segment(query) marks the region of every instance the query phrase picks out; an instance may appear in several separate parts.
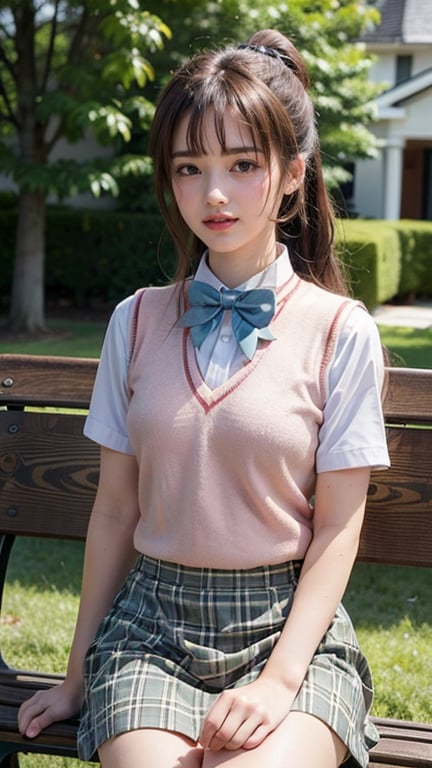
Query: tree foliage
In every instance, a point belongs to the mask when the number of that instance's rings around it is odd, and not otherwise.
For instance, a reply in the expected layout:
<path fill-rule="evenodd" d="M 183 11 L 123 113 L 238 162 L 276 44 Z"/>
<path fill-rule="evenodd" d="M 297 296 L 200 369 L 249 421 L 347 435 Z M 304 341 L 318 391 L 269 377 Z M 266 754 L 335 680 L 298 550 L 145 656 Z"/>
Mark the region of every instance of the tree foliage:
<path fill-rule="evenodd" d="M 367 79 L 372 60 L 359 41 L 362 32 L 369 26 L 379 21 L 379 13 L 364 0 L 291 0 L 284 2 L 256 0 L 252 4 L 247 0 L 189 0 L 180 3 L 169 0 L 150 0 L 146 5 L 151 9 L 158 8 L 172 30 L 174 45 L 168 45 L 157 57 L 157 76 L 164 78 L 171 67 L 196 49 L 245 40 L 259 28 L 275 28 L 291 37 L 304 56 L 310 71 L 326 176 L 330 186 L 348 179 L 347 162 L 375 155 L 375 137 L 367 127 L 375 118 L 374 100 L 380 89 Z M 180 6 L 186 10 L 179 14 Z"/>
<path fill-rule="evenodd" d="M 154 70 L 147 57 L 162 47 L 164 36 L 171 36 L 168 27 L 134 0 L 102 0 L 39 2 L 35 0 L 20 0 L 14 3 L 0 2 L 0 168 L 17 183 L 19 189 L 35 189 L 62 197 L 91 188 L 94 194 L 100 194 L 103 189 L 116 193 L 116 178 L 122 172 L 141 171 L 139 158 L 123 157 L 122 162 L 105 157 L 98 161 L 50 160 L 54 148 L 61 138 L 72 144 L 86 137 L 90 128 L 100 144 L 112 147 L 120 139 L 130 141 L 132 121 L 136 116 L 144 127 L 152 116 L 152 105 L 143 95 L 130 90 L 135 83 L 141 88 L 154 77 Z"/>
<path fill-rule="evenodd" d="M 141 89 L 155 75 L 148 57 L 161 48 L 164 39 L 170 36 L 169 28 L 154 14 L 145 9 L 139 0 L 16 0 L 9 2 L 0 1 L 0 170 L 14 181 L 19 191 L 18 223 L 14 279 L 12 289 L 10 320 L 14 327 L 37 331 L 44 326 L 43 273 L 45 211 L 46 196 L 53 193 L 60 198 L 90 189 L 95 196 L 105 192 L 117 194 L 117 179 L 128 172 L 138 174 L 149 170 L 145 157 L 126 155 L 114 156 L 115 145 L 130 141 L 133 120 L 137 118 L 144 129 L 152 113 L 152 105 L 133 85 Z M 109 148 L 103 155 L 83 161 L 54 157 L 54 149 L 62 139 L 70 145 L 89 136 L 90 131 L 100 145 Z"/>

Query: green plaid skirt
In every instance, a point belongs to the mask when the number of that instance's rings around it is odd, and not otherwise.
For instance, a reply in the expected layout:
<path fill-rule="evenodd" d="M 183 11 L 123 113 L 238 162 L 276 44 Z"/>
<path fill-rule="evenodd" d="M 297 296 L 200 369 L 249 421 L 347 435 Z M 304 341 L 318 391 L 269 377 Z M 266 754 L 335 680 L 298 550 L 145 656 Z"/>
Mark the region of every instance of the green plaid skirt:
<path fill-rule="evenodd" d="M 149 727 L 179 732 L 197 741 L 206 712 L 222 689 L 248 684 L 258 676 L 278 639 L 289 612 L 302 563 L 294 562 L 242 571 L 191 568 L 140 556 L 88 650 L 85 668 L 85 696 L 78 737 L 78 753 L 82 760 L 90 760 L 102 743 L 113 736 L 130 730 Z M 312 714 L 327 723 L 347 745 L 352 766 L 367 768 L 369 748 L 377 741 L 377 733 L 368 716 L 372 698 L 372 683 L 368 665 L 359 648 L 351 621 L 341 605 L 330 627 L 319 646 L 292 708 Z"/>

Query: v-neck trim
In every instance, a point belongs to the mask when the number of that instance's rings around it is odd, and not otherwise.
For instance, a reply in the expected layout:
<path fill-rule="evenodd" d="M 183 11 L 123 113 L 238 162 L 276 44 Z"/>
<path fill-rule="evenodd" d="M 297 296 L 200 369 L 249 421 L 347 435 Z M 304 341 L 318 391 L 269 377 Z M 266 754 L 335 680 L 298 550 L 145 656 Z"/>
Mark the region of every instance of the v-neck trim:
<path fill-rule="evenodd" d="M 248 362 L 237 371 L 225 382 L 212 389 L 206 383 L 199 368 L 193 346 L 189 339 L 189 328 L 183 329 L 182 346 L 183 367 L 187 381 L 192 393 L 206 412 L 210 410 L 236 390 L 244 380 L 250 376 L 263 359 L 270 345 L 275 342 L 262 340 L 252 360 Z M 287 302 L 300 285 L 300 277 L 294 272 L 283 286 L 276 291 L 276 311 L 270 326 L 273 331 L 278 330 L 273 327 L 277 322 Z M 185 304 L 187 309 L 187 290 L 185 290 Z"/>

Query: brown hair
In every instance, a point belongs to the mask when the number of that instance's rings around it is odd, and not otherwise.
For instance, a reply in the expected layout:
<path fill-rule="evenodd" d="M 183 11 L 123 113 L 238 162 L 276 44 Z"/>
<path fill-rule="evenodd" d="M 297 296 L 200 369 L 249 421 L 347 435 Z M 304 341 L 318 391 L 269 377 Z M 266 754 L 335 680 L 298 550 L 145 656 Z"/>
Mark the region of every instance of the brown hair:
<path fill-rule="evenodd" d="M 153 160 L 158 201 L 178 253 L 177 279 L 182 279 L 195 270 L 205 246 L 186 226 L 175 203 L 172 191 L 172 148 L 174 135 L 180 120 L 185 114 L 189 114 L 188 141 L 193 152 L 205 154 L 204 116 L 208 106 L 213 109 L 216 134 L 224 150 L 224 116 L 228 108 L 248 127 L 255 143 L 262 149 L 268 165 L 273 152 L 278 157 L 282 175 L 286 175 L 290 162 L 301 155 L 306 163 L 305 180 L 294 193 L 284 196 L 277 218 L 278 239 L 289 247 L 290 257 L 295 271 L 305 278 L 339 293 L 348 292 L 341 269 L 333 251 L 334 225 L 333 213 L 324 182 L 313 106 L 309 93 L 309 79 L 305 63 L 293 43 L 280 33 L 273 30 L 258 31 L 245 45 L 198 53 L 177 72 L 161 94 L 150 132 L 149 152 Z"/>

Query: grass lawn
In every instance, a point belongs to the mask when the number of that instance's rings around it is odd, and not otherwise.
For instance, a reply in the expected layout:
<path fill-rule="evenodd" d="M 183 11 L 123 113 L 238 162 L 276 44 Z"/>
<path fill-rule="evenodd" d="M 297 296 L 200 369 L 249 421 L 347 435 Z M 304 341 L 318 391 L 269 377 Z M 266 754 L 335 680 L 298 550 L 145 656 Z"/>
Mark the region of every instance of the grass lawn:
<path fill-rule="evenodd" d="M 98 357 L 99 355 L 106 326 L 106 322 L 51 320 L 48 328 L 54 332 L 40 339 L 22 341 L 1 339 L 0 344 L 1 352 L 48 355 L 65 355 L 85 357 Z M 391 351 L 394 365 L 425 368 L 432 368 L 432 329 L 397 328 L 381 325 L 379 328 L 383 344 Z"/>
<path fill-rule="evenodd" d="M 389 716 L 432 722 L 432 618 L 430 605 L 431 573 L 426 569 L 374 566 L 358 563 L 354 569 L 344 602 L 352 617 L 362 646 L 370 661 L 376 685 L 374 713 L 379 716 Z M 22 668 L 36 668 L 64 672 L 78 605 L 83 549 L 81 544 L 73 542 L 48 542 L 41 540 L 18 541 L 11 561 L 0 627 L 0 644 L 7 661 Z M 98 357 L 106 323 L 62 323 L 58 321 L 51 326 L 62 335 L 31 342 L 1 344 L 1 351 L 56 355 Z M 431 367 L 432 331 L 381 326 L 380 330 L 383 342 L 400 359 L 393 364 L 417 367 Z M 21 768 L 79 768 L 81 762 L 49 756 L 30 755 L 20 758 Z M 52 617 L 48 628 L 45 618 L 48 612 Z"/>
<path fill-rule="evenodd" d="M 99 356 L 106 324 L 105 322 L 55 320 L 48 322 L 49 330 L 53 332 L 48 334 L 44 337 L 32 340 L 16 340 L 1 339 L 0 344 L 1 352 L 8 353 L 47 355 L 59 356 L 86 357 L 90 358 Z"/>
<path fill-rule="evenodd" d="M 380 333 L 383 344 L 390 350 L 392 359 L 392 365 L 396 366 L 407 367 L 432 368 L 432 328 L 424 329 L 420 329 L 404 327 L 399 327 L 379 326 Z"/>

